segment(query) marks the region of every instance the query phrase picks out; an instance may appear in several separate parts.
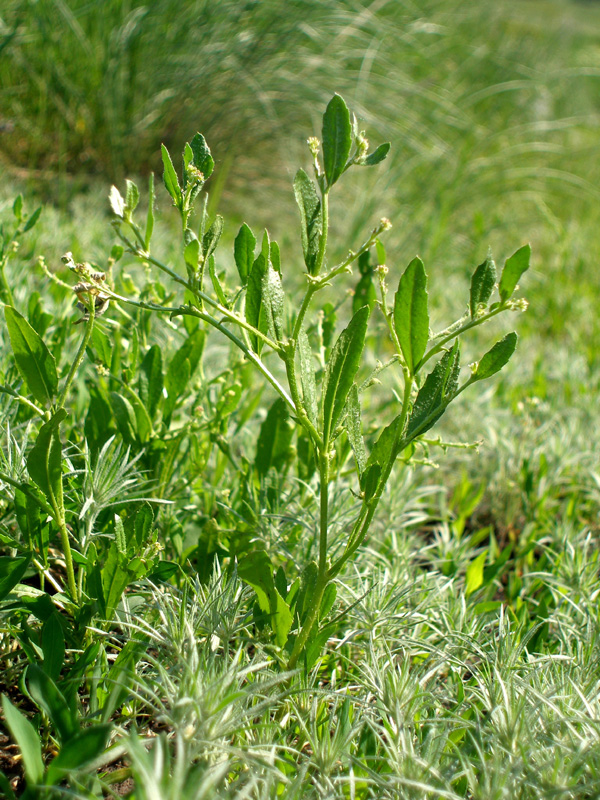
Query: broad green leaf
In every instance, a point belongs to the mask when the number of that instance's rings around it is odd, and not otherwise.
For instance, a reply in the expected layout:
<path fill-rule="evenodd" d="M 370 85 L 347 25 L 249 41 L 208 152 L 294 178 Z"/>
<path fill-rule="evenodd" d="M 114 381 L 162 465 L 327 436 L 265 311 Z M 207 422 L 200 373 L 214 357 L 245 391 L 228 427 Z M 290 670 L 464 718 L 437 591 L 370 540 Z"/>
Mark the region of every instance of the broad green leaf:
<path fill-rule="evenodd" d="M 300 588 L 297 597 L 295 607 L 295 612 L 302 624 L 308 612 L 313 605 L 314 601 L 314 596 L 318 580 L 318 567 L 315 561 L 311 561 L 305 566 L 300 577 Z"/>
<path fill-rule="evenodd" d="M 305 264 L 310 275 L 315 274 L 318 257 L 320 239 L 322 232 L 322 222 L 321 203 L 314 183 L 301 168 L 296 174 L 294 181 L 294 193 L 300 211 L 301 223 L 301 237 Z"/>
<path fill-rule="evenodd" d="M 194 234 L 190 231 L 191 236 L 184 248 L 184 260 L 191 273 L 195 274 L 199 266 L 200 254 L 200 242 Z"/>
<path fill-rule="evenodd" d="M 152 423 L 147 409 L 145 405 L 132 390 L 129 394 L 129 401 L 134 412 L 136 424 L 137 435 L 141 443 L 147 442 L 152 431 Z"/>
<path fill-rule="evenodd" d="M 443 414 L 457 387 L 460 368 L 459 344 L 457 339 L 450 351 L 446 351 L 440 360 L 426 379 L 418 394 L 408 423 L 406 437 L 409 441 L 430 429 Z"/>
<path fill-rule="evenodd" d="M 43 663 L 43 667 L 44 671 L 52 680 L 57 681 L 64 663 L 65 653 L 65 643 L 63 630 L 59 615 L 56 610 L 46 621 L 42 628 L 42 649 L 44 658 Z"/>
<path fill-rule="evenodd" d="M 62 460 L 62 449 L 59 431 L 60 424 L 67 416 L 66 410 L 62 407 L 40 429 L 36 441 L 27 458 L 27 469 L 32 479 L 40 488 L 52 506 L 56 505 L 59 509 L 63 507 Z"/>
<path fill-rule="evenodd" d="M 22 556 L 0 556 L 0 601 L 2 601 L 20 581 L 24 575 L 31 559 L 30 555 Z"/>
<path fill-rule="evenodd" d="M 130 218 L 139 202 L 140 196 L 137 185 L 132 180 L 126 180 L 126 189 L 125 210 Z"/>
<path fill-rule="evenodd" d="M 161 147 L 162 157 L 164 168 L 163 178 L 165 186 L 173 201 L 175 206 L 181 209 L 183 201 L 181 188 L 170 156 L 168 151 L 164 144 Z"/>
<path fill-rule="evenodd" d="M 147 571 L 140 558 L 133 558 L 119 551 L 117 544 L 113 541 L 108 551 L 103 565 L 101 578 L 102 584 L 103 615 L 107 621 L 112 618 L 125 590 L 129 584 L 138 579 Z"/>
<path fill-rule="evenodd" d="M 503 368 L 512 356 L 516 348 L 518 337 L 515 332 L 511 332 L 498 342 L 482 357 L 472 378 L 473 382 L 489 378 Z"/>
<path fill-rule="evenodd" d="M 140 398 L 147 408 L 150 419 L 154 420 L 158 406 L 163 396 L 163 389 L 164 383 L 163 379 L 162 352 L 160 346 L 156 344 L 149 349 L 141 362 L 139 376 L 139 386 Z"/>
<path fill-rule="evenodd" d="M 485 308 L 492 294 L 496 280 L 496 269 L 495 264 L 490 255 L 484 262 L 478 266 L 472 275 L 470 289 L 470 309 L 471 317 L 475 317 L 479 308 L 481 307 Z"/>
<path fill-rule="evenodd" d="M 10 701 L 7 696 L 2 696 L 2 705 L 5 722 L 13 738 L 20 748 L 26 777 L 29 783 L 34 785 L 43 783 L 44 769 L 40 736 L 31 723 Z"/>
<path fill-rule="evenodd" d="M 255 467 L 259 476 L 263 478 L 271 467 L 279 471 L 290 460 L 290 449 L 295 427 L 286 404 L 282 399 L 278 397 L 271 407 L 261 427 L 257 443 L 255 462 Z"/>
<path fill-rule="evenodd" d="M 282 341 L 284 337 L 283 323 L 284 309 L 284 292 L 280 273 L 269 263 L 262 279 L 262 297 L 266 320 L 267 332 L 271 339 L 275 341 Z"/>
<path fill-rule="evenodd" d="M 373 166 L 378 164 L 384 160 L 387 156 L 391 147 L 391 142 L 386 142 L 379 145 L 372 153 L 368 155 L 362 163 L 365 166 Z"/>
<path fill-rule="evenodd" d="M 302 328 L 298 338 L 298 348 L 300 371 L 300 375 L 303 397 L 303 401 L 305 409 L 310 420 L 314 425 L 317 421 L 318 409 L 317 392 L 312 351 L 309 340 L 304 328 Z"/>
<path fill-rule="evenodd" d="M 135 537 L 135 541 L 138 550 L 142 550 L 149 544 L 154 520 L 154 513 L 151 506 L 148 502 L 144 502 L 139 509 L 136 514 L 134 526 Z"/>
<path fill-rule="evenodd" d="M 34 663 L 27 668 L 26 681 L 29 692 L 36 705 L 45 712 L 56 729 L 60 739 L 63 744 L 75 735 L 79 729 L 79 721 L 76 714 L 73 714 L 64 696 L 50 676 Z"/>
<path fill-rule="evenodd" d="M 273 268 L 277 273 L 281 274 L 281 262 L 280 249 L 278 243 L 275 241 L 271 241 L 269 251 L 269 259 Z"/>
<path fill-rule="evenodd" d="M 362 427 L 360 405 L 357 386 L 354 382 L 349 392 L 346 404 L 346 413 L 344 419 L 344 424 L 356 461 L 359 476 L 361 476 L 365 468 L 367 459 L 362 432 Z"/>
<path fill-rule="evenodd" d="M 16 219 L 20 221 L 22 217 L 23 207 L 23 198 L 22 194 L 18 194 L 15 199 L 13 203 L 13 213 Z"/>
<path fill-rule="evenodd" d="M 272 565 L 265 551 L 255 551 L 240 559 L 237 570 L 240 578 L 255 590 L 261 611 L 268 617 L 275 635 L 276 642 L 279 647 L 284 647 L 293 622 L 293 617 L 287 604 L 275 587 L 274 582 Z"/>
<path fill-rule="evenodd" d="M 319 612 L 319 620 L 325 619 L 333 607 L 334 604 L 337 597 L 337 588 L 335 583 L 331 582 L 326 587 L 323 595 Z"/>
<path fill-rule="evenodd" d="M 504 301 L 511 297 L 522 274 L 529 268 L 530 263 L 531 249 L 529 243 L 519 249 L 511 256 L 506 261 L 502 272 L 499 284 L 499 292 L 501 300 Z"/>
<path fill-rule="evenodd" d="M 172 413 L 177 401 L 184 393 L 188 384 L 198 365 L 203 351 L 206 336 L 204 331 L 195 330 L 188 338 L 175 354 L 168 367 L 165 379 L 165 386 L 167 393 L 163 408 L 163 418 L 168 419 Z"/>
<path fill-rule="evenodd" d="M 204 235 L 202 239 L 202 251 L 206 262 L 215 251 L 223 231 L 224 221 L 222 216 L 217 215 L 214 221 L 208 230 Z"/>
<path fill-rule="evenodd" d="M 113 212 L 117 216 L 122 219 L 124 218 L 125 208 L 125 202 L 117 187 L 113 185 L 110 190 L 109 197 L 109 202 Z"/>
<path fill-rule="evenodd" d="M 135 440 L 138 434 L 137 427 L 137 418 L 133 407 L 129 399 L 116 392 L 110 392 L 110 402 L 113 413 L 119 432 L 127 444 L 132 444 Z"/>
<path fill-rule="evenodd" d="M 396 458 L 395 444 L 399 438 L 399 425 L 402 415 L 398 415 L 394 420 L 383 429 L 373 447 L 366 462 L 364 471 L 361 477 L 361 487 L 364 493 L 365 500 L 369 500 L 376 494 L 382 473 L 390 460 Z"/>
<path fill-rule="evenodd" d="M 364 344 L 369 316 L 369 307 L 363 307 L 354 315 L 346 329 L 343 330 L 331 351 L 325 372 L 322 391 L 323 440 L 327 445 L 344 409 L 348 394 L 352 386 L 359 366 Z"/>
<path fill-rule="evenodd" d="M 83 769 L 101 755 L 104 751 L 113 726 L 107 723 L 93 725 L 80 731 L 62 747 L 57 757 L 52 760 L 48 769 L 47 778 L 47 784 L 52 785 L 63 779 L 68 773 Z"/>
<path fill-rule="evenodd" d="M 394 328 L 398 337 L 403 355 L 410 373 L 414 375 L 419 363 L 425 352 L 429 336 L 429 325 L 427 279 L 423 263 L 420 258 L 416 257 L 410 263 L 401 277 L 395 297 L 393 314 L 394 320 Z"/>
<path fill-rule="evenodd" d="M 210 177 L 214 169 L 214 159 L 203 135 L 197 132 L 190 143 L 191 150 L 193 154 L 192 163 L 202 174 L 205 181 Z"/>
<path fill-rule="evenodd" d="M 465 587 L 465 592 L 467 597 L 479 588 L 480 588 L 483 583 L 483 575 L 484 567 L 487 556 L 487 550 L 484 550 L 481 554 L 474 559 L 469 565 L 466 570 Z"/>
<path fill-rule="evenodd" d="M 323 117 L 322 138 L 324 169 L 328 187 L 333 186 L 343 172 L 349 157 L 352 144 L 352 128 L 348 109 L 341 95 L 335 94 L 329 103 Z"/>
<path fill-rule="evenodd" d="M 254 262 L 254 251 L 256 244 L 256 239 L 249 226 L 245 222 L 240 229 L 234 243 L 234 257 L 237 269 L 241 280 L 242 286 L 246 285 L 250 271 Z"/>
<path fill-rule="evenodd" d="M 94 362 L 99 362 L 109 369 L 112 359 L 112 346 L 108 336 L 102 331 L 98 325 L 94 325 L 91 336 L 91 347 L 88 347 L 88 355 Z"/>
<path fill-rule="evenodd" d="M 26 382 L 29 390 L 36 400 L 43 405 L 51 401 L 56 393 L 58 385 L 58 379 L 55 360 L 45 344 L 41 338 L 20 313 L 10 306 L 5 306 L 4 311 L 11 344 L 17 367 L 19 372 Z"/>

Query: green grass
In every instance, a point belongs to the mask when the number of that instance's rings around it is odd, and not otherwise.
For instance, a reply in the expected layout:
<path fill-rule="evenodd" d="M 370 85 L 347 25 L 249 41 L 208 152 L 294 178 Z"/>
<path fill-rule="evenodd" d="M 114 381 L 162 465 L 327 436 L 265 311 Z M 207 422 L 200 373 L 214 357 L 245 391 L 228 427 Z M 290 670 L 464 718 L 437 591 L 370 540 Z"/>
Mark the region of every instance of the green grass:
<path fill-rule="evenodd" d="M 491 247 L 499 263 L 529 237 L 534 264 L 523 283 L 531 308 L 518 322 L 521 339 L 514 362 L 483 394 L 462 397 L 440 430 L 446 441 L 482 443 L 479 451 L 430 447 L 429 462 L 397 472 L 367 545 L 339 578 L 333 615 L 340 615 L 314 670 L 291 677 L 278 669 L 266 631 L 257 631 L 252 594 L 229 568 L 228 548 L 236 535 L 262 541 L 281 564 L 308 562 L 318 511 L 311 488 L 296 480 L 251 494 L 229 477 L 227 458 L 214 448 L 205 466 L 200 452 L 174 472 L 168 492 L 174 508 L 155 506 L 160 542 L 173 562 L 191 558 L 202 576 L 133 584 L 111 623 L 98 622 L 83 643 L 102 641 L 102 655 L 82 688 L 77 712 L 89 723 L 118 678 L 128 689 L 113 713 L 111 748 L 97 771 L 108 786 L 107 764 L 114 758 L 116 784 L 132 775 L 136 798 L 356 798 L 587 799 L 600 794 L 598 654 L 600 650 L 598 360 L 597 269 L 598 230 L 597 97 L 600 14 L 594 5 L 554 1 L 468 5 L 451 2 L 361 4 L 329 0 L 323 3 L 218 4 L 154 3 L 145 14 L 121 3 L 8 3 L 2 17 L 5 42 L 0 69 L 4 116 L 17 125 L 0 146 L 15 181 L 1 186 L 0 217 L 6 221 L 16 189 L 61 198 L 64 208 L 48 205 L 9 268 L 16 307 L 25 310 L 34 290 L 56 318 L 49 330 L 58 348 L 62 329 L 67 364 L 77 348 L 71 300 L 33 267 L 39 253 L 54 270 L 66 250 L 105 269 L 112 242 L 106 199 L 110 182 L 161 168 L 155 158 L 161 140 L 178 147 L 199 128 L 218 155 L 211 205 L 258 228 L 266 224 L 282 245 L 284 274 L 301 273 L 293 196 L 280 170 L 305 157 L 299 131 L 318 130 L 317 112 L 333 90 L 341 91 L 374 142 L 392 140 L 391 169 L 352 177 L 334 207 L 333 249 L 385 214 L 395 223 L 386 243 L 389 267 L 397 275 L 418 251 L 430 272 L 435 326 L 450 317 L 445 297 L 467 289 L 469 273 Z M 115 498 L 130 503 L 154 492 L 165 473 L 147 454 L 132 466 L 130 485 L 114 474 L 98 475 L 80 447 L 96 371 L 89 363 L 77 389 L 69 431 L 68 503 L 79 510 L 94 489 L 98 541 L 111 541 Z M 17 616 L 0 607 L 0 658 L 6 691 L 42 729 L 46 754 L 55 746 L 56 733 L 16 687 L 39 646 L 40 623 L 32 616 Z M 226 424 L 237 460 L 252 459 L 257 440 L 251 422 L 261 422 L 271 397 L 241 372 L 243 384 L 259 398 Z M 175 428 L 200 404 L 209 416 L 230 376 L 218 375 L 230 352 L 221 344 L 207 356 L 206 375 L 215 381 L 176 412 Z M 18 471 L 29 424 L 1 395 L 2 449 Z M 342 474 L 332 494 L 333 522 L 341 543 L 353 502 L 345 497 L 353 475 Z M 168 356 L 179 343 L 180 334 L 165 326 L 139 329 Z M 221 566 L 203 563 L 190 549 L 210 544 L 213 520 L 223 545 Z M 175 221 L 166 210 L 158 222 L 161 257 L 173 261 Z M 108 674 L 117 654 L 130 641 L 142 641 L 132 670 Z M 393 416 L 386 377 L 371 407 L 387 419 Z M 0 531 L 6 537 L 17 529 L 11 504 L 2 499 Z M 234 228 L 225 230 L 221 265 L 230 269 Z M 70 786 L 76 797 L 96 791 L 83 773 Z M 3 381 L 13 380 L 4 330 L 1 336 Z M 116 317 L 125 332 L 120 346 L 126 363 L 132 350 L 125 317 Z M 387 355 L 381 328 L 373 337 L 380 358 Z M 477 586 L 477 559 L 485 553 L 485 569 Z M 84 526 L 73 512 L 71 526 L 81 536 Z M 119 270 L 138 275 L 126 256 Z M 72 642 L 67 664 L 84 645 Z M 167 39 L 163 20 L 176 19 Z"/>

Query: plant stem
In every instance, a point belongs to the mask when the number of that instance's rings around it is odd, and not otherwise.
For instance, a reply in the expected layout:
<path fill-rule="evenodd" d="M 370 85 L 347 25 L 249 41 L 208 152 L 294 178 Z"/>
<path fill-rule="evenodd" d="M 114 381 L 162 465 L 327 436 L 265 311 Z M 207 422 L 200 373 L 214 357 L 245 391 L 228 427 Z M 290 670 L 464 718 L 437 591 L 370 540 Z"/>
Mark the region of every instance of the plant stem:
<path fill-rule="evenodd" d="M 76 356 L 72 364 L 61 393 L 58 400 L 58 408 L 63 407 L 69 389 L 76 373 L 83 359 L 86 348 L 89 343 L 93 329 L 95 318 L 95 298 L 90 291 L 88 294 L 88 300 L 89 304 L 88 313 L 89 314 L 83 337 Z"/>

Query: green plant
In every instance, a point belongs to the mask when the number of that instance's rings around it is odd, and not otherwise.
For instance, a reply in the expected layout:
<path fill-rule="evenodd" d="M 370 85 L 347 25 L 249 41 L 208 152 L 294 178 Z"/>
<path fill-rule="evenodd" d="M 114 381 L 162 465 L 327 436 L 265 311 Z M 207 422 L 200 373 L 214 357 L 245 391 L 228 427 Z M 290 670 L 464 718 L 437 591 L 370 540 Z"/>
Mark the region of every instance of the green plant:
<path fill-rule="evenodd" d="M 119 302 L 170 315 L 192 317 L 221 332 L 265 378 L 280 397 L 270 409 L 254 463 L 259 477 L 287 469 L 295 426 L 299 431 L 297 454 L 309 474 L 313 462 L 319 475 L 319 523 L 315 538 L 316 558 L 305 567 L 301 576 L 289 580 L 281 566 L 277 571 L 265 549 L 253 549 L 238 560 L 238 574 L 256 590 L 260 613 L 271 622 L 277 646 L 284 649 L 288 669 L 295 667 L 301 655 L 311 664 L 329 633 L 325 620 L 335 600 L 335 579 L 365 540 L 396 459 L 408 462 L 421 445 L 438 444 L 423 438 L 453 400 L 472 384 L 491 377 L 505 365 L 516 348 L 517 335 L 510 332 L 471 367 L 469 376 L 460 382 L 459 338 L 506 310 L 524 310 L 526 301 L 512 299 L 519 278 L 529 266 L 530 246 L 523 247 L 506 261 L 498 283 L 499 300 L 489 303 L 497 280 L 495 265 L 490 256 L 473 272 L 467 313 L 440 333 L 430 333 L 426 275 L 422 262 L 415 257 L 401 276 L 392 307 L 388 304 L 384 249 L 379 238 L 391 225 L 383 219 L 361 245 L 333 267 L 327 263 L 330 191 L 351 166 L 374 166 L 385 159 L 390 144 L 383 144 L 369 154 L 369 144 L 340 95 L 334 95 L 323 116 L 322 143 L 313 137 L 308 140 L 313 163 L 314 180 L 302 169 L 295 174 L 294 191 L 300 211 L 302 248 L 308 285 L 296 313 L 288 314 L 282 279 L 280 249 L 265 231 L 258 255 L 255 236 L 245 223 L 235 239 L 234 256 L 239 278 L 238 288 L 227 287 L 225 274 L 217 269 L 215 253 L 225 223 L 219 215 L 210 223 L 205 204 L 197 234 L 190 224 L 195 203 L 215 164 L 203 136 L 199 134 L 184 148 L 182 181 L 163 145 L 164 182 L 181 219 L 184 274 L 154 256 L 151 247 L 154 222 L 152 185 L 145 227 L 133 220 L 140 194 L 135 184 L 128 180 L 125 198 L 113 187 L 110 200 L 115 217 L 115 230 L 127 252 L 167 275 L 184 290 L 183 304 L 167 307 L 125 297 L 96 282 L 89 266 L 71 263 L 97 291 Z M 377 275 L 380 305 L 395 354 L 362 381 L 358 380 L 370 313 L 370 304 L 360 306 L 332 346 L 318 326 L 310 325 L 316 295 L 347 272 L 355 261 L 362 264 L 360 294 L 374 305 L 370 284 Z M 354 453 L 359 482 L 360 506 L 341 554 L 331 559 L 329 535 L 329 487 L 347 458 L 346 439 Z M 388 426 L 376 426 L 373 445 L 368 456 L 362 434 L 360 396 L 383 370 L 395 366 L 400 370 L 403 389 L 394 419 Z M 278 356 L 285 374 L 266 363 L 270 352 Z M 367 256 L 374 248 L 379 266 L 369 270 Z M 440 360 L 423 380 L 425 365 L 437 355 Z"/>

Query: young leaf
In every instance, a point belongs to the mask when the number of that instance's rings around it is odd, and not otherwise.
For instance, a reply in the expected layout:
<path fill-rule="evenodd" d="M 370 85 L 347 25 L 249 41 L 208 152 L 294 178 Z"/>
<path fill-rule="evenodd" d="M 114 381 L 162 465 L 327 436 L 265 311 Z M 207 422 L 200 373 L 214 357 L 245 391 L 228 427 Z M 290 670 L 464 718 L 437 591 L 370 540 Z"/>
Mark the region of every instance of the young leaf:
<path fill-rule="evenodd" d="M 308 337 L 303 327 L 298 338 L 298 349 L 301 381 L 304 405 L 305 409 L 310 420 L 314 424 L 316 424 L 318 411 L 317 394 L 313 358 Z"/>
<path fill-rule="evenodd" d="M 429 325 L 427 279 L 423 263 L 420 258 L 416 257 L 410 263 L 401 277 L 395 297 L 393 314 L 394 318 L 394 326 L 406 364 L 411 374 L 413 374 L 425 352 L 429 336 Z"/>
<path fill-rule="evenodd" d="M 323 117 L 322 134 L 323 157 L 326 180 L 329 188 L 337 181 L 343 172 L 349 157 L 352 144 L 352 128 L 348 109 L 341 95 L 335 94 L 329 103 Z"/>
<path fill-rule="evenodd" d="M 516 348 L 518 337 L 515 332 L 511 332 L 498 342 L 482 357 L 472 378 L 473 382 L 486 379 L 490 377 L 502 369 L 512 356 Z"/>
<path fill-rule="evenodd" d="M 126 189 L 125 210 L 130 218 L 139 202 L 140 196 L 138 188 L 136 184 L 130 180 L 126 180 Z"/>
<path fill-rule="evenodd" d="M 55 359 L 41 338 L 20 313 L 12 307 L 7 305 L 4 310 L 8 330 L 15 361 L 19 372 L 26 382 L 31 393 L 39 403 L 43 405 L 52 400 L 57 390 L 58 382 Z"/>
<path fill-rule="evenodd" d="M 265 551 L 258 550 L 251 553 L 240 560 L 238 564 L 238 574 L 240 578 L 254 588 L 261 611 L 268 617 L 275 635 L 276 642 L 279 647 L 284 647 L 293 622 L 293 617 L 287 604 L 275 587 L 273 577 L 273 569 L 270 561 Z"/>
<path fill-rule="evenodd" d="M 165 186 L 173 201 L 175 206 L 181 209 L 183 201 L 181 188 L 170 156 L 168 151 L 164 144 L 161 147 L 162 157 L 164 168 L 163 178 Z"/>
<path fill-rule="evenodd" d="M 210 177 L 214 169 L 214 159 L 203 135 L 197 132 L 190 143 L 193 156 L 192 161 L 193 165 L 202 173 L 205 181 Z"/>
<path fill-rule="evenodd" d="M 356 313 L 345 330 L 340 335 L 332 349 L 326 369 L 323 381 L 322 395 L 323 399 L 322 411 L 323 417 L 323 438 L 325 443 L 329 443 L 331 435 L 340 418 L 359 366 L 364 344 L 369 316 L 369 309 L 366 305 Z"/>
<path fill-rule="evenodd" d="M 30 785 L 42 784 L 44 772 L 40 736 L 31 723 L 10 701 L 7 696 L 2 696 L 2 706 L 5 720 L 12 736 L 20 748 L 26 776 Z"/>
<path fill-rule="evenodd" d="M 314 275 L 318 258 L 319 244 L 322 231 L 322 222 L 321 203 L 315 185 L 301 168 L 296 174 L 294 181 L 294 193 L 300 211 L 301 223 L 301 237 L 305 264 L 310 275 Z"/>
<path fill-rule="evenodd" d="M 385 142 L 378 146 L 372 153 L 368 155 L 362 163 L 362 165 L 367 166 L 373 166 L 378 164 L 384 160 L 387 156 L 391 147 L 391 142 Z"/>
<path fill-rule="evenodd" d="M 362 427 L 360 405 L 357 384 L 353 383 L 349 393 L 346 405 L 346 414 L 344 418 L 344 426 L 346 430 L 350 444 L 354 453 L 359 476 L 361 476 L 365 468 L 367 459 L 362 432 Z"/>
<path fill-rule="evenodd" d="M 41 427 L 34 445 L 27 458 L 27 469 L 32 479 L 40 488 L 52 506 L 56 505 L 60 509 L 63 505 L 62 462 L 62 448 L 59 433 L 59 425 L 67 415 L 66 409 L 61 408 L 54 414 L 52 418 Z"/>
<path fill-rule="evenodd" d="M 282 399 L 278 398 L 271 407 L 261 427 L 257 443 L 255 462 L 255 467 L 259 476 L 263 478 L 271 467 L 279 471 L 290 458 L 290 448 L 295 428 L 294 424 L 290 417 L 288 407 Z"/>
<path fill-rule="evenodd" d="M 459 344 L 457 339 L 450 351 L 446 351 L 440 360 L 426 379 L 418 394 L 408 423 L 406 437 L 410 440 L 424 433 L 431 428 L 444 412 L 457 387 L 460 368 Z"/>
<path fill-rule="evenodd" d="M 470 308 L 471 318 L 475 317 L 479 308 L 481 307 L 485 308 L 493 291 L 496 280 L 496 270 L 495 263 L 489 255 L 484 262 L 478 266 L 472 275 L 470 289 Z"/>
<path fill-rule="evenodd" d="M 529 243 L 519 249 L 511 256 L 506 261 L 502 272 L 499 284 L 499 289 L 500 297 L 503 302 L 511 297 L 521 276 L 529 267 L 530 263 L 531 249 Z"/>
<path fill-rule="evenodd" d="M 117 216 L 122 219 L 124 218 L 125 210 L 125 202 L 117 187 L 113 185 L 110 190 L 109 197 L 109 202 L 111 206 L 113 213 Z"/>
<path fill-rule="evenodd" d="M 223 231 L 224 221 L 222 216 L 217 215 L 214 221 L 202 239 L 202 250 L 205 261 L 208 260 L 215 251 Z"/>
<path fill-rule="evenodd" d="M 234 243 L 234 257 L 237 269 L 241 280 L 242 286 L 246 285 L 250 271 L 254 262 L 254 251 L 256 244 L 256 239 L 248 225 L 245 222 L 240 229 Z"/>

